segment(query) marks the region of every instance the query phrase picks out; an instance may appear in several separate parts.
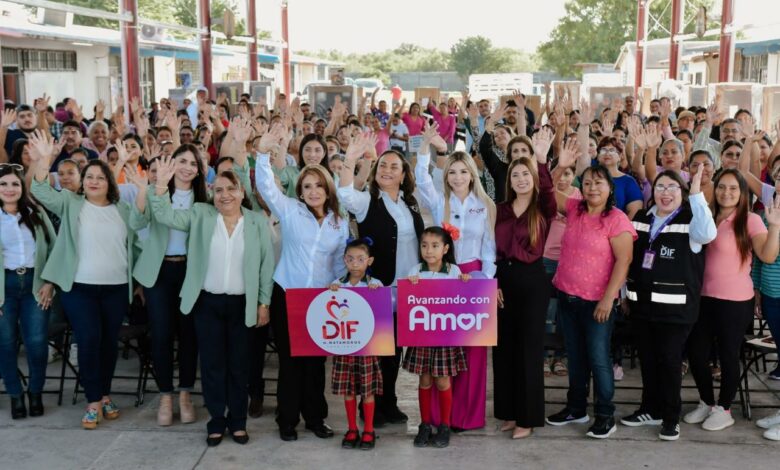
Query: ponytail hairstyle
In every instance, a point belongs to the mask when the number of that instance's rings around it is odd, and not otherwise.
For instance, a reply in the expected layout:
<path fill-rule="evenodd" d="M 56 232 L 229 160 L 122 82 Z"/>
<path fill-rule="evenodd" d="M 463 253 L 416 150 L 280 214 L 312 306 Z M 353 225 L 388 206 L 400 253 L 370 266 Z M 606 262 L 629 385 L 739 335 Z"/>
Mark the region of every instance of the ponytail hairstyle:
<path fill-rule="evenodd" d="M 444 177 L 444 207 L 443 222 L 451 223 L 450 216 L 451 218 L 450 196 L 452 191 L 447 181 L 447 176 L 452 165 L 457 162 L 462 162 L 466 167 L 471 177 L 469 189 L 486 207 L 488 214 L 488 227 L 491 238 L 494 236 L 494 230 L 496 215 L 496 209 L 494 201 L 489 197 L 484 189 L 480 180 L 477 167 L 472 157 L 465 152 L 461 151 L 456 151 L 450 155 L 445 164 L 443 169 Z"/>
<path fill-rule="evenodd" d="M 373 244 L 373 240 L 368 237 L 363 237 L 361 238 L 350 238 L 348 239 L 345 247 L 344 254 L 351 248 L 358 248 L 362 249 L 366 251 L 369 257 L 373 257 L 372 248 Z"/>
<path fill-rule="evenodd" d="M 530 245 L 535 247 L 539 243 L 544 243 L 544 236 L 547 222 L 541 213 L 538 206 L 540 197 L 539 190 L 540 185 L 538 173 L 533 161 L 527 157 L 522 157 L 511 162 L 508 167 L 505 191 L 505 203 L 510 204 L 517 198 L 517 194 L 512 187 L 511 180 L 512 171 L 519 166 L 525 166 L 532 176 L 533 182 L 533 188 L 530 201 L 526 212 L 527 216 Z"/>
<path fill-rule="evenodd" d="M 443 262 L 447 263 L 451 265 L 456 265 L 455 248 L 453 239 L 449 232 L 442 227 L 438 226 L 431 226 L 425 229 L 424 229 L 421 235 L 420 240 L 427 234 L 437 236 L 441 238 L 445 245 L 449 247 L 443 258 Z M 420 243 L 419 257 L 421 262 L 425 264 L 425 262 L 422 256 L 421 244 Z"/>

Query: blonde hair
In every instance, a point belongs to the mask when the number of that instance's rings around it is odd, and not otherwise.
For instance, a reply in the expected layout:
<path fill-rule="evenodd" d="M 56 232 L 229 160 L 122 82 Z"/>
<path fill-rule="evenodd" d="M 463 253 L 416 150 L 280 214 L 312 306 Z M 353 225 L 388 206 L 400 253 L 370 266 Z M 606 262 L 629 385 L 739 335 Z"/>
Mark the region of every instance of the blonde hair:
<path fill-rule="evenodd" d="M 298 199 L 302 198 L 303 190 L 303 181 L 306 176 L 311 175 L 318 177 L 319 181 L 324 186 L 326 194 L 326 209 L 329 209 L 333 212 L 335 220 L 339 220 L 340 212 L 339 202 L 336 193 L 335 184 L 330 174 L 325 168 L 318 164 L 310 164 L 303 167 L 298 177 L 295 189 Z"/>
<path fill-rule="evenodd" d="M 461 151 L 456 151 L 450 155 L 447 159 L 443 169 L 444 175 L 444 207 L 443 222 L 450 223 L 450 201 L 451 189 L 447 181 L 447 175 L 452 165 L 457 162 L 462 162 L 470 174 L 471 178 L 469 185 L 469 190 L 486 206 L 488 213 L 488 225 L 491 230 L 491 237 L 493 237 L 496 217 L 496 207 L 494 202 L 487 194 L 480 181 L 476 164 L 471 156 L 465 152 Z"/>

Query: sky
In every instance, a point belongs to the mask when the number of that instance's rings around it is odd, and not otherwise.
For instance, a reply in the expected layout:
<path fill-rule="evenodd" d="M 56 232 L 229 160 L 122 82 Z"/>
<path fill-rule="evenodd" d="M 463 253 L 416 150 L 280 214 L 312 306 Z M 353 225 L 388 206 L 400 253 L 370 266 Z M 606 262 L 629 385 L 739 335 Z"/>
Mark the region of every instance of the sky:
<path fill-rule="evenodd" d="M 515 48 L 533 52 L 539 44 L 547 40 L 558 21 L 565 13 L 564 0 L 288 0 L 290 45 L 293 50 L 317 51 L 321 49 L 337 49 L 343 52 L 372 52 L 395 48 L 403 42 L 447 50 L 461 38 L 480 35 L 490 38 L 494 46 Z M 774 22 L 774 27 L 748 32 L 748 36 L 764 37 L 768 34 L 777 35 L 780 30 L 780 0 L 736 0 L 736 23 L 762 25 Z M 281 2 L 277 0 L 258 0 L 258 28 L 272 31 L 274 38 L 281 38 Z M 720 16 L 720 0 L 716 0 L 712 15 Z"/>

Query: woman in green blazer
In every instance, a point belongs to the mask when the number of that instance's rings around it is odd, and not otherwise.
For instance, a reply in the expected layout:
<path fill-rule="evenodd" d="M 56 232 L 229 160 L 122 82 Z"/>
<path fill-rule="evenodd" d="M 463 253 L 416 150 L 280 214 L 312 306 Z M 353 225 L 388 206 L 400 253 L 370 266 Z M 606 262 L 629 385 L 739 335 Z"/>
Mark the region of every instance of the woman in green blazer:
<path fill-rule="evenodd" d="M 151 208 L 147 207 L 148 197 L 146 178 L 133 178 L 133 183 L 139 183 L 139 195 L 130 219 L 131 227 L 137 231 L 147 226 L 150 234 L 141 244 L 142 249 L 133 272 L 134 278 L 143 286 L 148 314 L 151 337 L 151 358 L 160 395 L 160 403 L 157 416 L 158 426 L 170 426 L 173 420 L 174 337 L 178 337 L 179 395 L 180 418 L 182 423 L 193 423 L 197 418 L 190 394 L 195 385 L 198 353 L 194 321 L 192 316 L 182 314 L 179 308 L 179 295 L 183 285 L 186 269 L 188 232 L 168 228 L 153 217 Z M 208 202 L 203 162 L 199 150 L 192 144 L 184 144 L 177 148 L 171 157 L 175 163 L 175 174 L 168 183 L 169 197 L 174 208 L 189 209 L 195 203 L 204 203 Z M 158 158 L 155 164 L 161 164 Z M 147 195 L 142 197 L 141 192 Z"/>
<path fill-rule="evenodd" d="M 48 346 L 48 311 L 54 292 L 53 285 L 42 280 L 41 275 L 56 234 L 46 214 L 29 196 L 21 164 L 0 164 L 0 262 L 4 269 L 0 270 L 0 351 L 0 372 L 11 400 L 12 419 L 19 419 L 27 416 L 22 386 L 17 370 L 17 337 L 20 325 L 26 352 L 29 374 L 28 391 L 30 416 L 40 416 L 44 413 L 41 395 L 46 373 Z"/>
<path fill-rule="evenodd" d="M 119 191 L 108 163 L 98 160 L 89 161 L 82 171 L 81 190 L 75 194 L 67 190 L 57 191 L 48 183 L 49 163 L 53 153 L 53 141 L 38 131 L 31 138 L 30 158 L 34 163 L 34 180 L 30 192 L 43 206 L 61 219 L 60 231 L 41 276 L 45 280 L 56 284 L 62 292 L 62 304 L 73 329 L 78 347 L 79 374 L 88 403 L 81 425 L 86 429 L 96 429 L 99 418 L 114 419 L 119 416 L 119 409 L 110 397 L 111 385 L 117 358 L 118 333 L 132 298 L 132 275 L 134 256 L 135 231 L 129 227 L 130 207 L 119 200 Z"/>
<path fill-rule="evenodd" d="M 154 218 L 172 229 L 189 232 L 187 269 L 181 294 L 181 310 L 185 315 L 193 312 L 199 348 L 204 399 L 211 418 L 207 426 L 209 447 L 220 444 L 226 428 L 232 435 L 234 441 L 243 444 L 249 441 L 246 431 L 248 335 L 249 328 L 266 325 L 269 321 L 269 306 L 273 285 L 274 256 L 267 221 L 263 215 L 250 210 L 240 180 L 231 170 L 219 173 L 214 185 L 214 205 L 197 203 L 187 210 L 174 210 L 167 195 L 169 182 L 175 170 L 175 165 L 167 158 L 160 161 L 154 195 L 149 198 Z"/>

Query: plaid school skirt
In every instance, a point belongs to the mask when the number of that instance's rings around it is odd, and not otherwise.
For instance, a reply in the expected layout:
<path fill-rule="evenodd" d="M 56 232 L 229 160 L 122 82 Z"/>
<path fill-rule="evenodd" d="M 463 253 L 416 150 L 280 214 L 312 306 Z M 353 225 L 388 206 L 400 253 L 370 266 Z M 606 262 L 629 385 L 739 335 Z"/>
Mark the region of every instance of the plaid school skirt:
<path fill-rule="evenodd" d="M 467 370 L 464 352 L 462 347 L 408 347 L 404 356 L 403 363 L 403 368 L 416 375 L 421 375 L 426 372 L 434 377 L 455 376 L 460 372 Z"/>
<path fill-rule="evenodd" d="M 332 380 L 332 393 L 343 396 L 350 395 L 381 395 L 383 384 L 382 375 L 379 363 L 378 357 L 374 356 L 334 356 L 331 378 Z"/>

